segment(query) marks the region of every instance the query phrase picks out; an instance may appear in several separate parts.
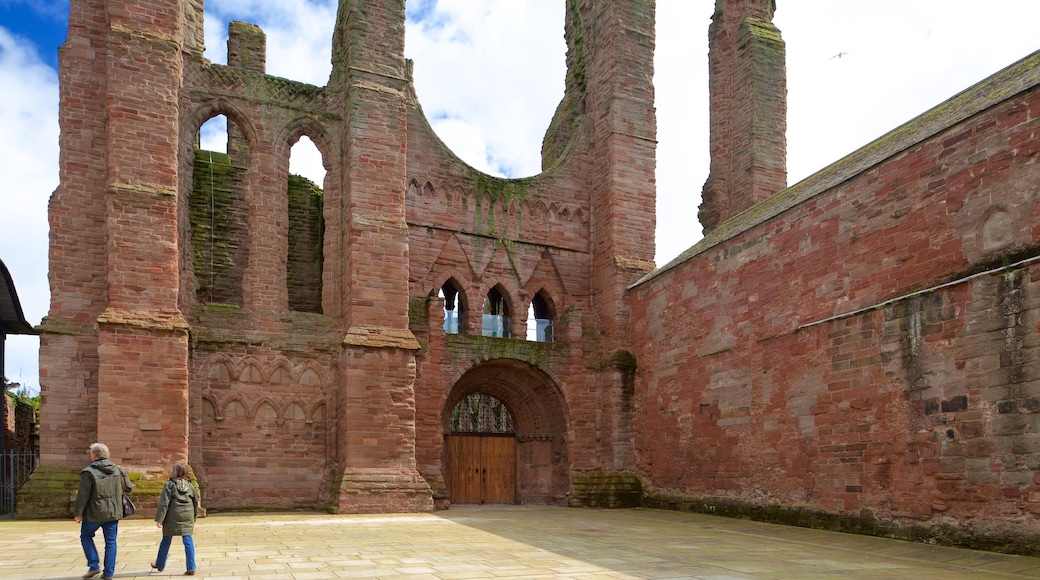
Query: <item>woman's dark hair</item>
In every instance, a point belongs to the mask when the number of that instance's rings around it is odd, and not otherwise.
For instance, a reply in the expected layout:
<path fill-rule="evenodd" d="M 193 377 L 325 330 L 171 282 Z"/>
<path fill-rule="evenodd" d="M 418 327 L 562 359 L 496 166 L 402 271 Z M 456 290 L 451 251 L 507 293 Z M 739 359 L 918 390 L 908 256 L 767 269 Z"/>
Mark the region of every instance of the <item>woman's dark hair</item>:
<path fill-rule="evenodd" d="M 188 471 L 185 465 L 179 463 L 172 466 L 171 472 L 170 479 L 191 479 L 188 475 Z"/>

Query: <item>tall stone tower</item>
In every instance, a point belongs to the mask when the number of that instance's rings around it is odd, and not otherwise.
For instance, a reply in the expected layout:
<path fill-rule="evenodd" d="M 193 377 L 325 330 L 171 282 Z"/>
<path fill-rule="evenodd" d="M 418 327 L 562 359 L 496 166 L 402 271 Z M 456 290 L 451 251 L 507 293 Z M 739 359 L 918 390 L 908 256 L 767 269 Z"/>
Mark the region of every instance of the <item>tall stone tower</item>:
<path fill-rule="evenodd" d="M 71 2 L 68 40 L 60 49 L 60 182 L 49 207 L 51 308 L 42 325 L 41 342 L 41 450 L 43 467 L 73 467 L 87 462 L 86 446 L 97 439 L 107 443 L 116 459 L 130 466 L 157 466 L 188 459 L 188 371 L 189 327 L 179 307 L 178 168 L 183 60 L 190 54 L 201 55 L 201 2 L 149 2 L 132 0 L 117 2 Z"/>
<path fill-rule="evenodd" d="M 610 362 L 589 388 L 594 392 L 614 394 L 602 400 L 604 414 L 616 419 L 616 429 L 603 430 L 597 437 L 602 447 L 593 466 L 611 472 L 625 469 L 633 463 L 631 432 L 635 363 L 630 354 L 630 314 L 625 288 L 653 268 L 655 224 L 656 117 L 654 107 L 652 60 L 646 59 L 654 50 L 654 23 L 653 2 L 583 2 L 568 12 L 568 94 L 575 94 L 589 119 L 590 163 L 586 188 L 591 196 L 590 235 L 592 291 L 591 317 L 595 322 L 603 354 Z M 612 437 L 601 437 L 608 431 Z"/>
<path fill-rule="evenodd" d="M 454 156 L 433 133 L 419 106 L 404 53 L 405 0 L 341 0 L 334 32 L 330 81 L 323 88 L 266 75 L 266 39 L 258 26 L 231 23 L 227 66 L 204 59 L 202 0 L 175 0 L 158 5 L 140 0 L 72 0 L 68 41 L 61 49 L 61 182 L 50 203 L 52 304 L 41 336 L 42 466 L 20 494 L 20 514 L 62 516 L 90 441 L 107 442 L 116 460 L 143 481 L 162 479 L 172 463 L 188 461 L 211 508 L 308 507 L 344 512 L 419 511 L 473 501 L 615 505 L 638 498 L 632 428 L 634 372 L 626 287 L 653 268 L 655 119 L 653 99 L 654 8 L 646 1 L 568 0 L 564 28 L 568 46 L 566 94 L 543 142 L 543 173 L 513 181 L 483 175 Z M 324 183 L 301 186 L 288 172 L 290 149 L 303 135 L 315 142 L 327 171 Z M 228 120 L 228 152 L 198 151 L 199 127 L 220 114 Z M 490 433 L 456 419 L 478 401 L 491 401 L 500 431 Z M 528 317 L 538 323 L 537 335 L 528 335 Z"/>
<path fill-rule="evenodd" d="M 335 311 L 335 326 L 346 330 L 339 361 L 338 399 L 341 421 L 338 464 L 344 466 L 339 503 L 342 511 L 422 510 L 432 508 L 430 489 L 415 470 L 414 393 L 415 366 L 414 353 L 420 347 L 409 328 L 409 239 L 405 213 L 408 81 L 405 68 L 404 49 L 405 0 L 382 0 L 377 2 L 341 1 L 333 43 L 333 70 L 329 86 L 336 96 L 344 154 L 340 161 L 344 215 L 337 228 L 345 242 L 338 253 L 341 306 Z"/>
<path fill-rule="evenodd" d="M 786 188 L 786 85 L 785 46 L 779 31 L 772 23 L 776 0 L 716 0 L 715 11 L 709 31 L 710 153 L 710 173 L 702 191 L 699 218 L 706 234 L 721 223 Z"/>

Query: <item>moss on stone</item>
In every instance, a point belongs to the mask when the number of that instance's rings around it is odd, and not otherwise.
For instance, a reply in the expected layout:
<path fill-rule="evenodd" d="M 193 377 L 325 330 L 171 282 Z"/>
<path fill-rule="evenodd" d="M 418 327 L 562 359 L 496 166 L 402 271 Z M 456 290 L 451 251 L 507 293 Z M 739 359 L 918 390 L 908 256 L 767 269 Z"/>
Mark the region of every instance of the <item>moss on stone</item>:
<path fill-rule="evenodd" d="M 18 519 L 60 518 L 68 518 L 72 516 L 75 495 L 78 487 L 80 468 L 38 466 L 33 472 L 29 479 L 18 491 L 16 500 L 15 515 Z"/>
<path fill-rule="evenodd" d="M 542 141 L 542 164 L 543 170 L 565 156 L 575 133 L 574 128 L 584 111 L 584 103 L 587 83 L 586 70 L 586 56 L 583 19 L 576 0 L 568 0 L 566 11 L 568 20 L 565 30 L 567 45 L 567 53 L 566 57 L 567 71 L 564 96 L 557 108 Z"/>
<path fill-rule="evenodd" d="M 287 191 L 289 226 L 288 230 L 287 287 L 290 310 L 301 312 L 321 313 L 323 256 L 323 241 L 325 226 L 323 216 L 323 190 L 311 181 L 299 175 L 289 174 Z"/>
<path fill-rule="evenodd" d="M 489 199 L 489 214 L 487 218 L 487 234 L 496 236 L 496 218 L 494 214 L 496 204 L 500 202 L 504 211 L 513 203 L 518 209 L 527 198 L 527 189 L 534 178 L 507 179 L 499 178 L 485 174 L 475 169 L 469 168 L 468 181 L 475 194 L 476 205 L 478 209 L 476 213 L 478 221 L 483 217 L 479 210 L 485 197 Z"/>
<path fill-rule="evenodd" d="M 242 305 L 241 281 L 246 259 L 247 217 L 240 190 L 245 169 L 233 165 L 230 157 L 224 153 L 196 150 L 193 174 L 193 189 L 189 201 L 189 214 L 197 297 L 200 303 L 217 302 Z"/>
<path fill-rule="evenodd" d="M 981 550 L 1032 556 L 1040 556 L 1040 537 L 1023 533 L 1019 530 L 998 531 L 990 530 L 980 533 L 941 525 L 925 526 L 893 520 L 881 520 L 866 512 L 860 517 L 828 513 L 813 506 L 801 505 L 755 505 L 732 499 L 716 498 L 700 498 L 678 494 L 650 493 L 643 496 L 643 507 L 706 514 L 831 531 L 836 531 Z"/>
<path fill-rule="evenodd" d="M 409 326 L 413 332 L 427 332 L 429 329 L 429 306 L 431 297 L 423 295 L 421 296 L 412 296 L 409 301 Z"/>
<path fill-rule="evenodd" d="M 586 473 L 572 475 L 573 490 L 568 499 L 568 503 L 571 507 L 614 508 L 623 508 L 638 507 L 642 504 L 643 486 L 641 481 L 635 474 L 624 472 L 616 472 L 594 471 Z"/>
<path fill-rule="evenodd" d="M 521 339 L 506 339 L 476 335 L 450 334 L 446 337 L 446 346 L 453 354 L 453 360 L 480 360 L 513 359 L 528 363 L 546 372 L 557 362 L 565 362 L 569 346 L 564 343 L 538 342 Z"/>
<path fill-rule="evenodd" d="M 634 371 L 637 367 L 637 363 L 635 355 L 626 350 L 617 350 L 612 356 L 609 363 L 616 368 L 628 371 Z"/>

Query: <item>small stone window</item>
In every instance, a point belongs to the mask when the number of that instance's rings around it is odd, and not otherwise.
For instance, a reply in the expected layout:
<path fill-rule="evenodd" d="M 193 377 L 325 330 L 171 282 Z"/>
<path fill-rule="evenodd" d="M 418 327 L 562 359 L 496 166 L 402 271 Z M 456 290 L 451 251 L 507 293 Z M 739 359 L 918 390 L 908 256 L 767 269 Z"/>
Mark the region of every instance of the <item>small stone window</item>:
<path fill-rule="evenodd" d="M 529 308 L 528 317 L 528 332 L 527 339 L 532 341 L 543 342 L 554 342 L 554 325 L 553 321 L 554 317 L 551 302 L 544 291 L 538 292 L 534 297 Z"/>
<path fill-rule="evenodd" d="M 453 280 L 448 280 L 441 288 L 438 295 L 444 302 L 444 322 L 443 326 L 444 330 L 447 334 L 465 334 L 464 321 L 464 313 L 463 296 L 456 285 Z"/>
<path fill-rule="evenodd" d="M 504 291 L 497 285 L 489 291 L 484 301 L 482 321 L 482 335 L 491 337 L 506 338 L 510 337 L 510 325 L 509 306 Z"/>

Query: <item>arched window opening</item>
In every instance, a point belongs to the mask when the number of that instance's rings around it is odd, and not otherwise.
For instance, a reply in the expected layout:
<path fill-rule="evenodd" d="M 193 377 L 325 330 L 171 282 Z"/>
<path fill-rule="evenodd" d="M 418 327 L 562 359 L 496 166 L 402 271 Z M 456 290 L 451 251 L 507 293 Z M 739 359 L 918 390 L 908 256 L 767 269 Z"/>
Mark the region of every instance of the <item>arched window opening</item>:
<path fill-rule="evenodd" d="M 539 291 L 534 297 L 529 308 L 528 317 L 528 330 L 527 339 L 532 341 L 543 342 L 554 342 L 553 321 L 553 314 L 550 301 L 545 296 L 543 291 Z"/>
<path fill-rule="evenodd" d="M 454 434 L 461 433 L 504 434 L 515 434 L 515 426 L 512 414 L 502 401 L 490 395 L 479 393 L 474 393 L 466 397 L 456 405 L 452 412 L 450 422 L 450 432 Z"/>
<path fill-rule="evenodd" d="M 229 123 L 227 117 L 223 115 L 216 115 L 204 123 L 196 136 L 196 149 L 227 154 L 230 158 L 233 165 L 240 167 L 248 167 L 250 153 L 248 141 L 245 137 L 245 133 L 234 123 Z"/>
<path fill-rule="evenodd" d="M 293 311 L 321 313 L 322 288 L 324 220 L 323 215 L 323 188 L 318 184 L 323 183 L 325 171 L 321 161 L 321 154 L 311 140 L 302 135 L 290 152 L 287 193 L 288 213 L 288 252 L 286 264 L 286 279 L 289 309 Z"/>
<path fill-rule="evenodd" d="M 460 334 L 464 333 L 464 307 L 461 293 L 452 280 L 448 280 L 441 288 L 438 295 L 444 302 L 444 322 L 443 326 L 444 330 L 447 334 Z"/>
<path fill-rule="evenodd" d="M 289 171 L 293 174 L 299 175 L 308 179 L 323 188 L 326 171 L 323 162 L 322 154 L 312 140 L 303 134 L 291 149 Z"/>
<path fill-rule="evenodd" d="M 242 306 L 242 281 L 248 258 L 248 209 L 242 190 L 242 180 L 248 166 L 248 146 L 241 131 L 223 115 L 217 115 L 204 123 L 197 134 L 192 179 L 192 192 L 189 198 L 189 216 L 193 266 L 196 285 L 196 300 L 200 303 L 219 303 Z"/>
<path fill-rule="evenodd" d="M 504 338 L 510 337 L 510 326 L 509 307 L 503 292 L 496 286 L 489 291 L 484 301 L 482 321 L 482 333 L 484 336 Z"/>

